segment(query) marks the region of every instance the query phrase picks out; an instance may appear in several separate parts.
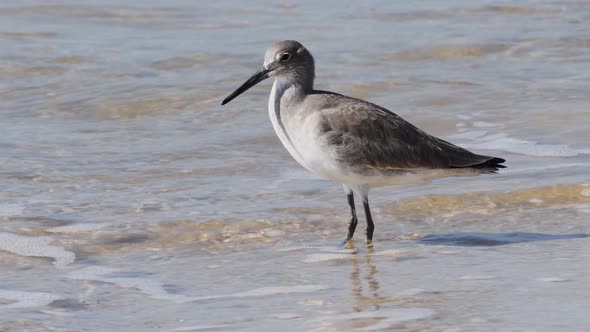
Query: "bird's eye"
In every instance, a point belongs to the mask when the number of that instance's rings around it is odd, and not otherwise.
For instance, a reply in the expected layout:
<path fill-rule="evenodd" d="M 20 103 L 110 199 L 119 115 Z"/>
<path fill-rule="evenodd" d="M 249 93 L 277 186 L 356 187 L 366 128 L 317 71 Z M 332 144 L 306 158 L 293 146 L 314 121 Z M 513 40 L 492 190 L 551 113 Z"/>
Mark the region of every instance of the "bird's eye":
<path fill-rule="evenodd" d="M 289 53 L 283 53 L 280 58 L 280 61 L 284 62 L 289 60 L 291 58 L 291 54 Z"/>

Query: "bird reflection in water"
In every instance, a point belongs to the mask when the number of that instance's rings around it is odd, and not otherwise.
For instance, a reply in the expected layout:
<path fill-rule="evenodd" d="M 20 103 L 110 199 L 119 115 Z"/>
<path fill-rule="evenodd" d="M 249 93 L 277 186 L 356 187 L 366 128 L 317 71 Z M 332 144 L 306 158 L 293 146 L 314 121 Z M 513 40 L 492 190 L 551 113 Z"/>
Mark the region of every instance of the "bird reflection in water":
<path fill-rule="evenodd" d="M 356 312 L 371 310 L 376 310 L 380 309 L 380 304 L 391 301 L 391 299 L 384 297 L 380 294 L 380 284 L 377 278 L 378 272 L 377 266 L 373 262 L 374 249 L 368 246 L 367 251 L 364 255 L 357 253 L 353 254 L 352 263 L 352 267 L 350 275 L 352 293 L 354 300 L 353 310 Z"/>

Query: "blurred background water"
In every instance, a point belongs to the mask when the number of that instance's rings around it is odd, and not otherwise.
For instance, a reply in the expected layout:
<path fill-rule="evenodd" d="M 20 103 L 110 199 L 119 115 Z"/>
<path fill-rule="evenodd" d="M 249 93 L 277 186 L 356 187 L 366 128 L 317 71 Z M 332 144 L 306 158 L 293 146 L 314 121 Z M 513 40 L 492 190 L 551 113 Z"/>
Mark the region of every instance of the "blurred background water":
<path fill-rule="evenodd" d="M 586 1 L 427 1 L 402 3 L 385 1 L 209 2 L 185 1 L 0 1 L 0 307 L 0 331 L 199 331 L 203 330 L 290 331 L 396 330 L 405 331 L 581 331 L 590 329 L 587 298 L 590 294 L 590 224 L 589 135 L 590 111 L 590 3 Z M 294 162 L 275 137 L 266 110 L 271 81 L 264 82 L 224 108 L 219 102 L 261 66 L 266 48 L 279 39 L 299 39 L 316 58 L 316 87 L 366 99 L 389 108 L 428 132 L 478 152 L 507 158 L 509 168 L 495 175 L 442 179 L 431 183 L 382 188 L 371 194 L 377 231 L 375 248 L 336 249 L 345 234 L 348 211 L 341 186 L 313 176 Z"/>

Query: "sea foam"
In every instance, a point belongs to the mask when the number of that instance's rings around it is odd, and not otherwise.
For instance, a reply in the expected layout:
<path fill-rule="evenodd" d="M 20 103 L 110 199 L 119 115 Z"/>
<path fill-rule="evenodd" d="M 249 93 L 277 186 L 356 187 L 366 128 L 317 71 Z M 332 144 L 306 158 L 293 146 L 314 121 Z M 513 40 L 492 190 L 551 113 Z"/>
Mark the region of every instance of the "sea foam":
<path fill-rule="evenodd" d="M 458 142 L 463 146 L 472 149 L 483 149 L 500 150 L 523 155 L 542 157 L 572 157 L 584 153 L 584 151 L 579 151 L 565 144 L 543 144 L 532 141 L 510 137 L 504 133 L 489 134 L 489 136 L 486 131 L 480 130 L 474 131 L 464 131 L 450 136 L 449 138 L 466 141 L 462 143 Z"/>
<path fill-rule="evenodd" d="M 161 283 L 155 280 L 147 278 L 131 277 L 122 277 L 108 276 L 120 271 L 117 269 L 101 266 L 90 266 L 71 272 L 66 276 L 69 278 L 78 280 L 97 281 L 116 285 L 120 287 L 137 289 L 151 298 L 159 300 L 167 300 L 180 303 L 193 301 L 194 298 L 178 294 L 172 294 L 167 292 L 163 287 Z"/>
<path fill-rule="evenodd" d="M 108 221 L 104 223 L 81 223 L 66 225 L 65 226 L 53 227 L 45 229 L 46 232 L 55 233 L 78 233 L 98 231 L 111 225 Z"/>
<path fill-rule="evenodd" d="M 46 257 L 54 259 L 54 265 L 59 268 L 62 268 L 75 261 L 75 253 L 66 250 L 62 247 L 48 244 L 54 240 L 50 237 L 45 236 L 35 237 L 31 237 L 10 233 L 0 232 L 0 250 L 4 250 L 18 255 L 30 257 Z"/>
<path fill-rule="evenodd" d="M 9 217 L 22 215 L 23 212 L 25 208 L 24 205 L 20 204 L 0 204 L 0 217 Z"/>
<path fill-rule="evenodd" d="M 115 285 L 120 287 L 137 289 L 151 298 L 159 300 L 166 300 L 181 303 L 196 301 L 237 298 L 260 297 L 283 294 L 300 293 L 310 293 L 325 289 L 326 287 L 318 285 L 273 286 L 253 289 L 246 291 L 234 293 L 218 295 L 212 295 L 196 297 L 187 296 L 179 294 L 172 294 L 166 291 L 161 283 L 156 280 L 147 278 L 131 277 L 117 277 L 112 275 L 120 271 L 120 270 L 113 268 L 101 266 L 89 266 L 69 273 L 67 277 L 71 279 L 93 281 L 98 281 Z"/>
<path fill-rule="evenodd" d="M 311 321 L 318 327 L 312 331 L 329 331 L 350 330 L 352 325 L 351 321 L 366 320 L 373 323 L 353 329 L 355 331 L 366 331 L 385 330 L 390 329 L 396 325 L 403 322 L 428 318 L 434 315 L 434 310 L 423 308 L 395 308 L 393 309 L 383 309 L 372 311 L 355 312 L 343 314 L 324 316 Z"/>
<path fill-rule="evenodd" d="M 6 304 L 0 304 L 0 309 L 6 309 L 27 308 L 40 307 L 45 306 L 57 300 L 62 300 L 65 298 L 60 295 L 52 293 L 42 292 L 29 292 L 23 291 L 1 290 L 0 288 L 0 299 L 10 300 L 15 302 L 10 303 Z"/>

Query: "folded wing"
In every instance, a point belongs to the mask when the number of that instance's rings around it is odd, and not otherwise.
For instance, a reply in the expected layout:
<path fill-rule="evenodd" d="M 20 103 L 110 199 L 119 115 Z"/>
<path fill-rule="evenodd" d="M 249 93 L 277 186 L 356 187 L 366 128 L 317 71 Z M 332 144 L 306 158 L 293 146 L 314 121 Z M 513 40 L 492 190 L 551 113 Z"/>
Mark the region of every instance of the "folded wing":
<path fill-rule="evenodd" d="M 392 169 L 429 168 L 481 168 L 491 171 L 506 167 L 502 164 L 504 159 L 476 154 L 443 140 L 430 135 L 419 129 L 395 114 L 377 105 L 360 100 L 335 94 L 333 98 L 324 98 L 327 102 L 323 108 L 320 129 L 320 135 L 326 139 L 328 143 L 335 146 L 340 162 L 352 168 Z"/>

